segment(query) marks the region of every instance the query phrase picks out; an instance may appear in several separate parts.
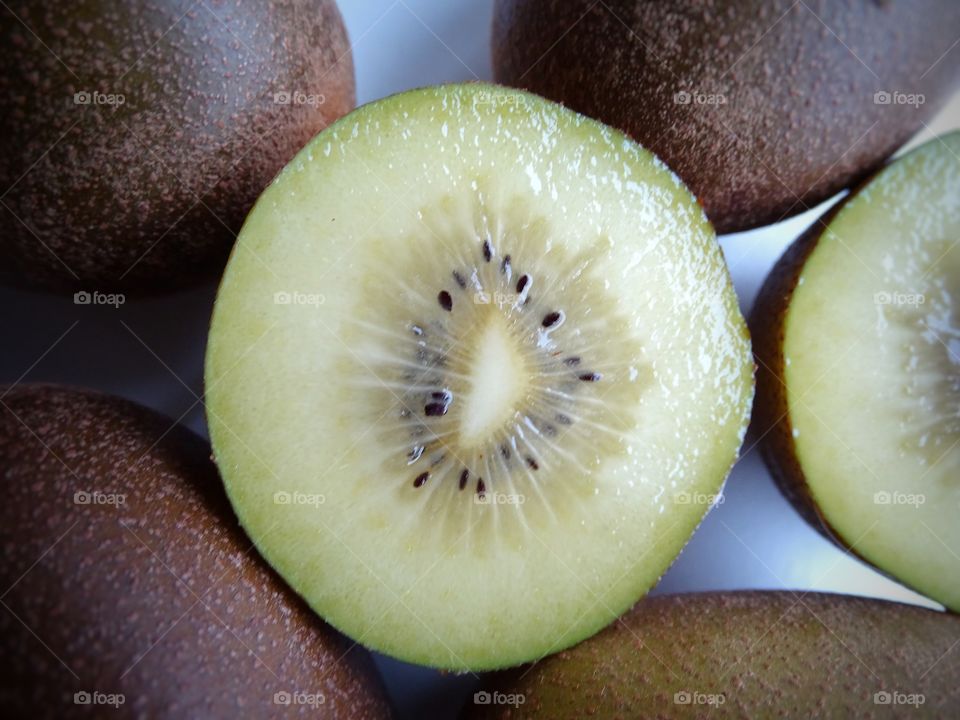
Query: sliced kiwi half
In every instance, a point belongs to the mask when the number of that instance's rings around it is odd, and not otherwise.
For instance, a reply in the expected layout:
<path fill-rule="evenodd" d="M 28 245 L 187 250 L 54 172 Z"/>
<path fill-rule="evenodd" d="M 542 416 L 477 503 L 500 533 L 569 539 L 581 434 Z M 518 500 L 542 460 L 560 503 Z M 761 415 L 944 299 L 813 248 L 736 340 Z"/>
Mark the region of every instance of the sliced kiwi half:
<path fill-rule="evenodd" d="M 445 668 L 480 669 L 511 665 L 567 647 L 611 622 L 651 587 L 674 559 L 714 499 L 739 450 L 752 396 L 752 361 L 747 333 L 713 229 L 689 192 L 661 162 L 620 133 L 535 96 L 482 83 L 415 90 L 367 105 L 318 135 L 266 190 L 245 224 L 217 297 L 206 366 L 208 418 L 217 461 L 238 516 L 264 555 L 317 612 L 361 643 L 406 660 Z"/>
<path fill-rule="evenodd" d="M 890 164 L 790 248 L 768 278 L 753 313 L 760 366 L 756 423 L 764 435 L 763 452 L 782 488 L 814 525 L 879 568 L 958 612 L 960 607 L 960 345 L 960 131 L 934 139 Z"/>

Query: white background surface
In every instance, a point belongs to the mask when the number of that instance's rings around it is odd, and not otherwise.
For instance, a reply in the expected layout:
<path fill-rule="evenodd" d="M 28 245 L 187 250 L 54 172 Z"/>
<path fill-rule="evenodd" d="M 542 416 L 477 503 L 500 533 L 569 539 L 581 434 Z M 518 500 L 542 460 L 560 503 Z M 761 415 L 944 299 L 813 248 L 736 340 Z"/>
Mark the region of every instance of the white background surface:
<path fill-rule="evenodd" d="M 73 305 L 72 299 L 0 289 L 1 383 L 22 380 L 64 382 L 113 392 L 155 408 L 204 433 L 202 402 L 202 362 L 206 333 L 215 287 L 211 285 L 167 297 L 131 302 L 119 309 Z M 749 440 L 744 455 L 727 483 L 724 502 L 711 512 L 686 549 L 656 589 L 656 593 L 722 589 L 757 588 L 823 590 L 932 604 L 842 553 L 809 528 L 779 494 Z M 493 0 L 341 0 L 340 4 L 354 48 L 359 104 L 420 85 L 491 78 L 489 39 Z M 471 675 L 459 678 L 377 657 L 400 717 L 450 718 L 479 682 Z M 745 314 L 770 267 L 788 243 L 818 216 L 822 208 L 770 228 L 721 239 Z M 956 104 L 936 126 L 958 126 Z"/>

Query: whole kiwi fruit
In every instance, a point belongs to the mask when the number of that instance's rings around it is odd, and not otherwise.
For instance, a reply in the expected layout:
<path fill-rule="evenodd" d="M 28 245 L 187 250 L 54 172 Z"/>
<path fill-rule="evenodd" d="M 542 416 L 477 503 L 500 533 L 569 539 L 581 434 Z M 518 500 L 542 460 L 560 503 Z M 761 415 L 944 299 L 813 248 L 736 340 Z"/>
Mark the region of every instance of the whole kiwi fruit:
<path fill-rule="evenodd" d="M 546 718 L 557 720 L 588 718 L 789 718 L 956 717 L 960 711 L 960 692 L 956 680 L 960 671 L 960 617 L 892 602 L 828 594 L 779 591 L 753 591 L 662 596 L 641 601 L 633 610 L 594 638 L 534 665 L 500 673 L 467 704 L 464 715 L 470 718 Z"/>
<path fill-rule="evenodd" d="M 334 0 L 284 0 L 196 3 L 191 0 L 80 0 L 54 3 L 11 2 L 0 16 L 0 48 L 6 60 L 0 79 L 0 249 L 0 279 L 21 286 L 143 293 L 162 291 L 213 277 L 220 271 L 245 216 L 262 189 L 307 140 L 354 105 L 354 72 L 345 28 Z"/>
<path fill-rule="evenodd" d="M 335 718 L 383 718 L 390 714 L 368 656 L 316 617 L 259 558 L 235 520 L 203 440 L 164 417 L 125 400 L 91 392 L 44 385 L 22 385 L 0 394 L 0 462 L 4 500 L 0 509 L 0 598 L 0 703 L 7 718 L 127 717 L 180 718 L 292 717 L 320 712 Z"/>
<path fill-rule="evenodd" d="M 653 0 L 497 0 L 493 30 L 494 79 L 538 93 L 619 128 L 664 160 L 698 197 L 719 233 L 743 230 L 774 222 L 806 209 L 866 177 L 928 121 L 949 98 L 959 76 L 956 58 L 948 55 L 960 32 L 960 4 L 952 0 L 901 2 L 845 0 L 676 0 L 670 3 Z"/>

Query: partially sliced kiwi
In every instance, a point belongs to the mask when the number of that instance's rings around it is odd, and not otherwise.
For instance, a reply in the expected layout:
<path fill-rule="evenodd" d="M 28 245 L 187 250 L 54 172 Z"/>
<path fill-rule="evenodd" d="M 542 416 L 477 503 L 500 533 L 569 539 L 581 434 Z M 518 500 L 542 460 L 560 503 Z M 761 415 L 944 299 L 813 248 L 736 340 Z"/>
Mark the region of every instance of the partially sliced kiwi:
<path fill-rule="evenodd" d="M 239 517 L 265 556 L 321 615 L 362 643 L 406 660 L 454 669 L 503 667 L 567 647 L 612 621 L 658 580 L 702 518 L 739 452 L 752 395 L 752 362 L 748 337 L 713 230 L 689 192 L 658 160 L 618 132 L 535 96 L 479 83 L 411 91 L 361 108 L 316 137 L 265 192 L 245 224 L 219 292 L 210 335 L 206 372 L 209 422 L 217 461 Z"/>
<path fill-rule="evenodd" d="M 764 437 L 764 454 L 781 485 L 804 514 L 829 537 L 903 582 L 956 611 L 960 611 L 960 263 L 960 131 L 934 139 L 892 163 L 792 247 L 778 263 L 764 287 L 753 314 L 760 365 L 756 422 Z"/>

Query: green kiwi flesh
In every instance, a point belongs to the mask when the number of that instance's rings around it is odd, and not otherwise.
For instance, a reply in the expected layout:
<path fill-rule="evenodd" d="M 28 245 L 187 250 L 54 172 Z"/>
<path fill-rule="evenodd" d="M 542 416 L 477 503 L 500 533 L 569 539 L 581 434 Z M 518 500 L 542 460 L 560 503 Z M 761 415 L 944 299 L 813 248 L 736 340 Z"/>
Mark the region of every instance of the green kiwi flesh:
<path fill-rule="evenodd" d="M 759 368 L 755 426 L 763 437 L 763 454 L 780 486 L 805 517 L 835 541 L 902 582 L 954 610 L 960 610 L 960 446 L 960 201 L 960 131 L 933 139 L 891 163 L 795 243 L 774 267 L 751 313 Z"/>
<path fill-rule="evenodd" d="M 209 339 L 206 369 L 207 414 L 217 463 L 239 518 L 264 555 L 317 612 L 360 643 L 409 661 L 453 670 L 511 666 L 567 647 L 610 623 L 653 585 L 679 552 L 717 495 L 738 453 L 752 396 L 752 356 L 726 266 L 710 225 L 686 188 L 660 161 L 617 131 L 530 94 L 481 84 L 443 86 L 404 93 L 364 106 L 334 124 L 309 143 L 261 197 L 241 233 L 218 294 Z"/>

